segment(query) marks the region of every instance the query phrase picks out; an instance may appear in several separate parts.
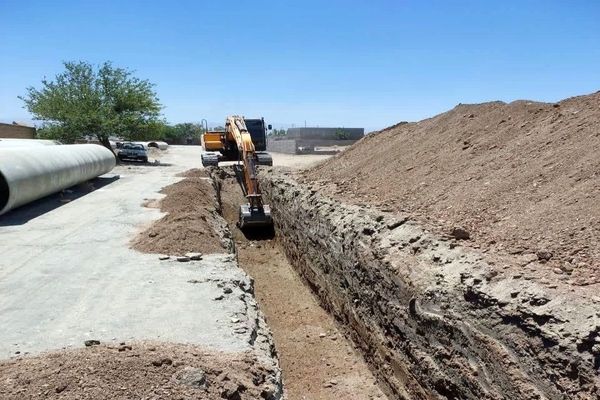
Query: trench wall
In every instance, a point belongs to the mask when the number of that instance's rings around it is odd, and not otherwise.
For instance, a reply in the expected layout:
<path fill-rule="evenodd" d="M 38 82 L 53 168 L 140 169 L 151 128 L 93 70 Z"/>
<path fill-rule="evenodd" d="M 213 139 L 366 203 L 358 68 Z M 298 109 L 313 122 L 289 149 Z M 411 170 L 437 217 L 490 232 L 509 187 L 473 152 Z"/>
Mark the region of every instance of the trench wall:
<path fill-rule="evenodd" d="M 486 264 L 480 256 L 466 251 L 453 241 L 433 236 L 404 215 L 384 213 L 357 206 L 346 205 L 319 194 L 318 189 L 301 185 L 290 175 L 270 171 L 261 175 L 261 186 L 267 201 L 271 206 L 279 240 L 293 266 L 314 291 L 322 303 L 337 319 L 360 348 L 390 397 L 404 399 L 589 399 L 599 397 L 598 357 L 582 345 L 600 331 L 600 325 L 568 320 L 570 316 L 561 314 L 561 299 L 552 299 L 531 281 L 524 288 L 521 281 L 497 279 L 496 267 Z"/>

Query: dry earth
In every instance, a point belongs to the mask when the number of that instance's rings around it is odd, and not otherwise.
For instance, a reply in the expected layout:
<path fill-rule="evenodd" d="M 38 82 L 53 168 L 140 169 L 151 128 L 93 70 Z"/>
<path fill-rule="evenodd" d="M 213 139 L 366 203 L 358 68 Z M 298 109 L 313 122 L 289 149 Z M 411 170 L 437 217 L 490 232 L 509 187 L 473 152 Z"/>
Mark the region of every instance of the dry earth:
<path fill-rule="evenodd" d="M 221 231 L 220 224 L 216 222 L 218 218 L 218 204 L 210 178 L 206 177 L 203 170 L 194 169 L 180 175 L 185 177 L 185 179 L 165 188 L 160 192 L 166 195 L 157 205 L 155 201 L 146 202 L 145 206 L 152 207 L 158 207 L 167 214 L 143 232 L 135 239 L 132 246 L 136 250 L 149 253 L 159 253 L 171 255 L 184 255 L 191 252 L 216 253 L 226 252 L 225 247 L 227 242 L 226 238 L 229 233 Z"/>
<path fill-rule="evenodd" d="M 275 390 L 266 378 L 272 371 L 250 355 L 216 353 L 191 345 L 144 342 L 132 342 L 116 346 L 100 345 L 84 348 L 43 354 L 35 357 L 25 357 L 0 361 L 0 398 L 8 400 L 40 399 L 137 399 L 267 399 Z"/>
<path fill-rule="evenodd" d="M 577 286 L 600 282 L 600 157 L 600 92 L 551 104 L 528 101 L 518 101 L 508 104 L 497 102 L 472 105 L 459 105 L 450 111 L 416 123 L 401 123 L 368 136 L 341 154 L 306 172 L 303 178 L 331 195 L 356 204 L 369 204 L 383 210 L 406 212 L 438 233 L 451 233 L 455 227 L 463 228 L 470 234 L 471 246 L 500 254 L 518 255 L 546 266 L 546 270 L 570 276 L 569 283 Z"/>

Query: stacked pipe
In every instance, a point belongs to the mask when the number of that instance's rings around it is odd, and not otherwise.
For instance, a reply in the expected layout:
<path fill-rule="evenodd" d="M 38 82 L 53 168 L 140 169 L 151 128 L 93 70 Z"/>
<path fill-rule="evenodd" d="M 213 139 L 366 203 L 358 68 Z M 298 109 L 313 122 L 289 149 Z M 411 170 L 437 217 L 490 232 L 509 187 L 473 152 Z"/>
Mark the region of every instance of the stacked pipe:
<path fill-rule="evenodd" d="M 107 173 L 112 170 L 116 163 L 114 155 L 111 151 L 102 146 L 94 144 L 77 144 L 73 145 L 21 146 L 0 147 L 0 216 L 12 209 Z"/>

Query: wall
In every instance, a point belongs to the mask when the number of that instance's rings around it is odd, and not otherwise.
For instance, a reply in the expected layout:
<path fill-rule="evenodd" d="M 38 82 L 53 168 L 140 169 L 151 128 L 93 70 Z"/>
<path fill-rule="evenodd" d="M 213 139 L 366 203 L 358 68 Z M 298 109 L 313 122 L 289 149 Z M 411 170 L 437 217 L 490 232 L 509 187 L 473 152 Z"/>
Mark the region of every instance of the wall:
<path fill-rule="evenodd" d="M 34 127 L 30 127 L 26 126 L 12 124 L 0 123 L 0 138 L 9 138 L 30 139 L 34 139 L 36 131 Z"/>
<path fill-rule="evenodd" d="M 307 139 L 334 140 L 341 139 L 340 134 L 344 135 L 344 140 L 353 140 L 355 141 L 361 139 L 364 135 L 364 128 L 322 128 L 309 127 L 305 128 L 288 128 L 286 138 Z"/>
<path fill-rule="evenodd" d="M 278 140 L 268 137 L 267 140 L 267 151 L 279 153 L 296 154 L 297 145 L 296 144 L 296 140 L 290 139 L 286 139 Z"/>

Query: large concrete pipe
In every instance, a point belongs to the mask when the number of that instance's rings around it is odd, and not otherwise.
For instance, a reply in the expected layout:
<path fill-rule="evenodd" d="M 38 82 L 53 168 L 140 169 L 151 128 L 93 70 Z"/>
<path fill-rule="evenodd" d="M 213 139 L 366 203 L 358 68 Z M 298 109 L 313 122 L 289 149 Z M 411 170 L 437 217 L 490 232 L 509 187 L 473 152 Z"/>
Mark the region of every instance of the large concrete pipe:
<path fill-rule="evenodd" d="M 0 148 L 0 215 L 12 209 L 64 189 L 109 172 L 115 165 L 116 161 L 112 152 L 104 147 L 96 144 L 76 144 L 72 145 Z"/>
<path fill-rule="evenodd" d="M 141 141 L 133 142 L 133 143 L 142 145 L 147 149 L 148 149 L 152 147 L 157 148 L 161 150 L 165 150 L 168 148 L 168 144 L 166 142 L 162 141 L 151 141 L 145 142 Z"/>
<path fill-rule="evenodd" d="M 39 146 L 58 145 L 62 143 L 54 140 L 38 139 L 20 139 L 4 138 L 0 140 L 0 148 L 9 147 L 14 147 L 35 146 Z"/>

